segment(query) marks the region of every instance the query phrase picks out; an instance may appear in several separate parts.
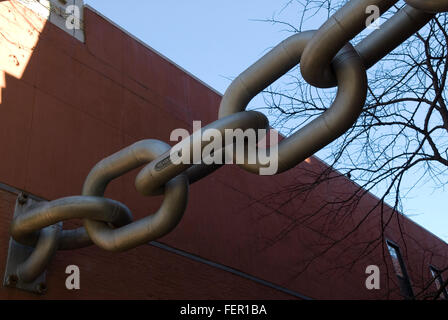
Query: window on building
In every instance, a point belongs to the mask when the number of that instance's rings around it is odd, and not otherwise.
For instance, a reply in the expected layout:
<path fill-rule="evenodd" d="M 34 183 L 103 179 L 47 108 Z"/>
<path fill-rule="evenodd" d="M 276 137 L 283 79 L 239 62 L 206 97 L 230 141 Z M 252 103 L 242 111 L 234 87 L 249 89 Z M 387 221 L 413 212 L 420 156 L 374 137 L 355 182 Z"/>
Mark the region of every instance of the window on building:
<path fill-rule="evenodd" d="M 439 296 L 440 299 L 443 299 L 448 300 L 448 291 L 445 285 L 444 280 L 442 276 L 441 271 L 433 266 L 430 266 L 430 270 L 436 286 L 438 292 L 441 290 L 442 286 L 445 286 L 442 290 Z"/>
<path fill-rule="evenodd" d="M 387 240 L 386 242 L 392 261 L 393 266 L 399 282 L 400 290 L 402 294 L 405 299 L 413 299 L 414 295 L 408 274 L 407 273 L 406 269 L 399 247 L 391 241 Z"/>

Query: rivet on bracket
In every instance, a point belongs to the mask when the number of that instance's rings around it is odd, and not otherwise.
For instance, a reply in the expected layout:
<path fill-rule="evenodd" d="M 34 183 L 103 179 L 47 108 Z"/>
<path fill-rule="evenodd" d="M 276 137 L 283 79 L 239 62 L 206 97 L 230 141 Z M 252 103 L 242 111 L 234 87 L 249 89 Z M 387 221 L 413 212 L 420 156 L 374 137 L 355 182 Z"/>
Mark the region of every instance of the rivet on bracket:
<path fill-rule="evenodd" d="M 35 249 L 30 246 L 24 245 L 16 241 L 12 238 L 10 238 L 6 267 L 3 281 L 3 285 L 7 287 L 19 289 L 39 294 L 44 294 L 47 292 L 46 277 L 46 271 L 43 272 L 32 281 L 26 282 L 19 277 L 20 266 L 23 266 L 23 263 L 29 259 Z M 37 203 L 37 202 L 24 193 L 21 193 L 17 199 L 14 213 L 14 217 L 24 213 Z"/>

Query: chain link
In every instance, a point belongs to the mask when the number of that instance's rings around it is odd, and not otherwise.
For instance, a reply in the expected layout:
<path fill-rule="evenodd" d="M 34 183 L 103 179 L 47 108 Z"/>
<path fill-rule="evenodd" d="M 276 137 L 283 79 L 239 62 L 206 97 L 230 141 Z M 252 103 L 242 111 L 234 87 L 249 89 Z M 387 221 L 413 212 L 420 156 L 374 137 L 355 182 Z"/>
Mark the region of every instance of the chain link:
<path fill-rule="evenodd" d="M 287 138 L 281 141 L 278 146 L 278 153 L 279 165 L 277 173 L 283 172 L 292 168 L 341 135 L 353 125 L 361 112 L 366 98 L 367 90 L 367 79 L 365 70 L 361 59 L 354 49 L 350 44 L 346 44 L 339 54 L 332 62 L 331 67 L 334 71 L 339 85 L 337 95 L 333 103 L 327 111 Z M 225 93 L 220 106 L 219 117 L 224 117 L 235 112 L 244 111 L 249 101 L 262 90 L 275 81 L 294 66 L 300 63 L 303 53 L 314 38 L 317 32 L 313 31 L 307 31 L 292 36 L 281 43 L 235 79 Z M 258 162 L 254 164 L 245 163 L 239 166 L 250 172 L 257 173 L 263 165 Z"/>
<path fill-rule="evenodd" d="M 415 8 L 426 12 L 433 13 L 445 12 L 448 11 L 448 1 L 444 0 L 405 0 L 405 2 Z"/>
<path fill-rule="evenodd" d="M 404 0 L 409 3 L 353 48 L 349 42 L 366 27 L 366 7 L 376 5 L 382 14 L 396 4 L 397 0 L 353 0 L 348 2 L 331 17 L 316 31 L 301 32 L 288 38 L 273 49 L 234 80 L 223 96 L 219 111 L 219 119 L 200 130 L 215 129 L 222 133 L 227 129 L 268 129 L 269 123 L 266 117 L 257 111 L 244 111 L 252 98 L 299 63 L 303 78 L 312 85 L 322 88 L 338 86 L 336 98 L 330 107 L 320 116 L 281 142 L 278 147 L 279 173 L 292 168 L 346 132 L 356 121 L 365 103 L 367 88 L 366 71 L 431 20 L 437 12 L 448 11 L 448 2 L 444 0 Z M 169 157 L 173 149 L 166 143 L 156 140 L 142 140 L 100 161 L 91 171 L 85 181 L 81 196 L 69 197 L 40 203 L 13 219 L 10 234 L 18 242 L 36 247 L 31 257 L 20 266 L 18 276 L 25 281 L 31 281 L 40 274 L 56 250 L 70 250 L 94 244 L 106 250 L 123 251 L 156 239 L 172 231 L 180 221 L 187 206 L 189 184 L 199 180 L 221 167 L 221 165 L 189 164 L 174 164 Z M 144 166 L 136 178 L 135 184 L 137 191 L 144 195 L 164 194 L 163 203 L 156 213 L 134 222 L 130 211 L 124 204 L 103 197 L 109 182 L 140 166 Z M 82 218 L 84 227 L 72 230 L 62 230 L 62 221 Z M 187 139 L 191 152 L 197 142 L 203 149 L 207 144 L 200 140 L 200 133 L 195 133 Z M 250 172 L 258 172 L 262 165 L 258 162 L 254 164 L 243 163 L 239 166 Z"/>

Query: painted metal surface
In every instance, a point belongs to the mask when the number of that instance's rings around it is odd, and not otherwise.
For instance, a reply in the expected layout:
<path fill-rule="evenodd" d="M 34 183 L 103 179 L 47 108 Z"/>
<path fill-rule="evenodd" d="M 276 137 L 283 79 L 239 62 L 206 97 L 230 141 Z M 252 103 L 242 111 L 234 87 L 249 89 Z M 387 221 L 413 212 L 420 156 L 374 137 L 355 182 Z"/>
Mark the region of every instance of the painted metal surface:
<path fill-rule="evenodd" d="M 232 127 L 239 128 L 260 128 L 254 124 L 257 119 L 265 120 L 262 115 L 254 113 L 240 113 L 232 116 L 233 113 L 242 112 L 253 97 L 300 62 L 303 76 L 311 84 L 322 87 L 329 87 L 338 84 L 339 90 L 333 105 L 322 115 L 299 130 L 295 134 L 281 142 L 278 155 L 280 165 L 279 174 L 295 166 L 340 136 L 352 126 L 361 112 L 366 98 L 367 82 L 365 67 L 361 58 L 363 46 L 359 53 L 347 42 L 365 28 L 365 8 L 372 4 L 378 7 L 382 14 L 395 4 L 396 0 L 351 0 L 339 10 L 316 32 L 303 32 L 291 37 L 275 48 L 233 81 L 223 98 L 219 114 L 220 120 L 208 126 L 223 131 Z M 169 161 L 170 146 L 155 140 L 146 140 L 137 143 L 103 160 L 94 167 L 87 178 L 83 190 L 83 195 L 102 197 L 110 181 L 144 164 L 149 163 L 141 172 L 136 180 L 137 189 L 143 194 L 149 195 L 165 191 L 165 199 L 158 213 L 112 230 L 108 225 L 108 218 L 103 222 L 91 219 L 87 210 L 83 211 L 84 224 L 87 235 L 82 228 L 69 232 L 73 241 L 65 241 L 83 245 L 89 244 L 89 238 L 97 245 L 104 249 L 112 251 L 120 251 L 129 249 L 156 239 L 170 232 L 180 221 L 187 205 L 188 191 L 188 179 L 183 173 L 192 165 L 175 165 Z M 32 213 L 28 218 L 31 226 L 28 230 L 48 225 L 42 222 L 42 217 L 46 217 L 51 209 L 45 208 Z M 409 36 L 419 29 L 400 18 L 392 21 L 392 29 L 405 25 L 412 32 L 404 33 Z M 246 164 L 240 166 L 253 173 L 259 172 L 260 164 Z M 50 206 L 56 211 L 67 208 L 66 202 L 59 206 L 53 202 Z M 82 204 L 83 198 L 71 198 L 75 205 Z M 22 222 L 16 220 L 12 223 L 19 228 Z M 255 120 L 244 125 L 244 119 Z M 42 254 L 42 260 L 48 261 L 48 257 Z M 115 218 L 115 211 L 107 211 Z M 192 150 L 194 138 L 190 138 Z M 382 48 L 380 56 L 386 54 Z M 251 119 L 245 115 L 255 115 Z M 205 175 L 210 173 L 208 169 Z"/>
<path fill-rule="evenodd" d="M 448 3 L 447 1 L 439 0 L 405 0 L 407 3 L 415 8 L 423 11 L 435 13 L 448 11 Z"/>
<path fill-rule="evenodd" d="M 57 242 L 58 234 L 62 226 L 60 223 L 42 229 L 38 237 L 38 241 L 35 247 L 22 244 L 11 238 L 9 242 L 8 254 L 3 282 L 4 286 L 15 288 L 43 295 L 46 291 L 46 268 L 57 248 Z M 24 212 L 37 203 L 21 194 L 17 199 L 14 212 L 14 218 L 23 216 Z"/>
<path fill-rule="evenodd" d="M 336 75 L 339 90 L 333 104 L 320 116 L 295 132 L 293 135 L 281 141 L 278 147 L 278 160 L 279 164 L 278 173 L 281 173 L 294 167 L 347 131 L 356 121 L 363 108 L 367 92 L 367 77 L 362 61 L 351 45 L 347 44 L 340 53 L 333 61 L 332 68 Z M 302 54 L 317 33 L 309 30 L 292 36 L 273 49 L 234 80 L 225 93 L 220 106 L 219 117 L 224 117 L 234 113 L 244 111 L 250 100 L 301 61 Z M 251 173 L 258 173 L 262 165 L 258 162 L 254 164 L 247 163 L 239 165 Z"/>
<path fill-rule="evenodd" d="M 188 178 L 184 175 L 178 175 L 164 184 L 164 201 L 156 213 L 122 227 L 113 229 L 104 222 L 96 221 L 85 215 L 84 224 L 89 236 L 95 244 L 106 250 L 113 251 L 120 251 L 127 250 L 159 238 L 173 230 L 181 220 L 188 202 Z M 145 140 L 136 143 L 129 147 L 103 160 L 95 166 L 89 174 L 84 184 L 82 195 L 95 196 L 103 196 L 109 182 L 127 172 L 153 160 L 162 153 L 170 148 L 167 144 L 157 140 Z"/>

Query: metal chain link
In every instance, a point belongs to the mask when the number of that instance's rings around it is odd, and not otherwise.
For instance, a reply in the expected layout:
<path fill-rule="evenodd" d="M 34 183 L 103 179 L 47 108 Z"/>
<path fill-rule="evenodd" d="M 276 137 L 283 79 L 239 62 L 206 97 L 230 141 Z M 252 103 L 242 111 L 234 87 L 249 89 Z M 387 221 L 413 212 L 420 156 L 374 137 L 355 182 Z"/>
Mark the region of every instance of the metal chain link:
<path fill-rule="evenodd" d="M 396 4 L 397 0 L 353 0 L 348 2 L 317 30 L 298 33 L 286 39 L 245 71 L 233 81 L 223 96 L 219 110 L 219 119 L 201 130 L 215 129 L 222 133 L 227 129 L 268 129 L 269 123 L 266 117 L 257 111 L 244 111 L 252 98 L 299 63 L 303 77 L 309 84 L 322 88 L 338 86 L 337 95 L 332 105 L 320 116 L 281 142 L 278 147 L 279 173 L 289 170 L 346 132 L 356 121 L 364 106 L 367 90 L 367 80 L 366 71 L 431 20 L 437 12 L 448 11 L 448 2 L 444 0 L 404 0 L 409 3 L 353 48 L 349 42 L 366 27 L 366 6 L 376 5 L 382 14 Z M 37 204 L 26 212 L 14 218 L 10 229 L 11 235 L 18 242 L 36 247 L 31 257 L 20 266 L 17 276 L 24 281 L 31 281 L 41 273 L 56 250 L 69 250 L 88 246 L 93 243 L 106 250 L 115 251 L 127 250 L 156 239 L 172 231 L 180 221 L 187 206 L 189 185 L 218 169 L 222 165 L 188 164 L 174 164 L 169 157 L 173 149 L 167 144 L 157 140 L 142 140 L 100 161 L 91 171 L 85 181 L 81 196 L 69 197 Z M 140 166 L 144 166 L 136 178 L 135 184 L 137 191 L 144 195 L 164 194 L 163 203 L 156 213 L 134 222 L 130 211 L 123 203 L 103 197 L 109 182 Z M 62 221 L 82 218 L 84 227 L 72 230 L 62 230 Z M 258 163 L 253 164 L 243 163 L 241 167 L 250 172 L 258 172 L 262 164 Z M 191 151 L 200 138 L 194 134 L 187 138 Z M 207 143 L 199 141 L 202 150 Z"/>

